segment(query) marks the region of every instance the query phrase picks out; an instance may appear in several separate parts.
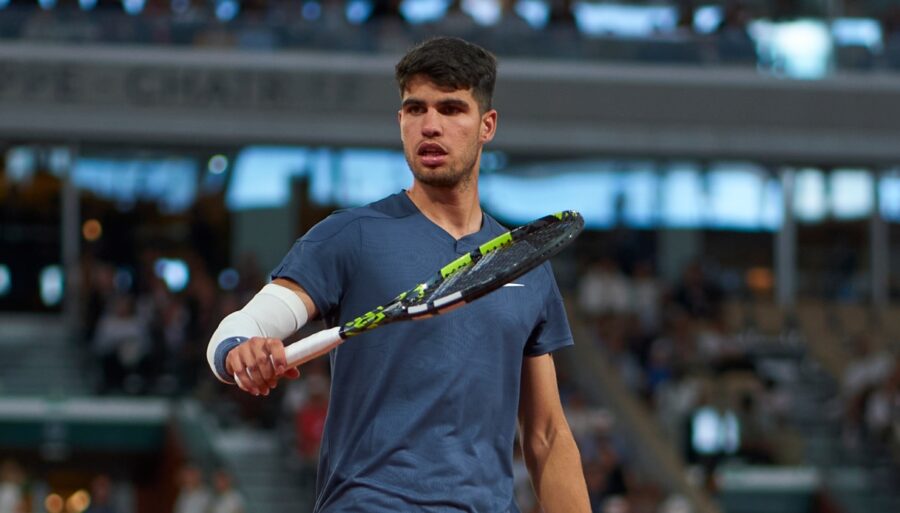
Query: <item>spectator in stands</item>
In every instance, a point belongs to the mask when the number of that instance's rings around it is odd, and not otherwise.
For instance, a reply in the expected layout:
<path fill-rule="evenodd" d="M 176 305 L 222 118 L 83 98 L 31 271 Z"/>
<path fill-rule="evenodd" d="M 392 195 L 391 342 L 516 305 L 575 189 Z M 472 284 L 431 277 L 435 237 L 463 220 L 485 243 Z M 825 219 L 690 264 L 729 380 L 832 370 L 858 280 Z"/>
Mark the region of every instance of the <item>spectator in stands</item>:
<path fill-rule="evenodd" d="M 649 389 L 650 396 L 654 397 L 658 389 L 664 386 L 674 378 L 675 359 L 674 354 L 674 346 L 670 343 L 668 339 L 658 339 L 651 345 L 647 365 L 647 385 Z"/>
<path fill-rule="evenodd" d="M 161 380 L 161 393 L 172 393 L 181 390 L 189 390 L 195 381 L 196 369 L 189 364 L 187 356 L 192 352 L 193 340 L 190 333 L 191 315 L 182 297 L 172 296 L 158 311 L 154 328 L 156 344 L 154 348 L 155 363 L 160 364 L 164 367 L 158 370 L 162 373 Z"/>
<path fill-rule="evenodd" d="M 93 340 L 96 327 L 110 300 L 116 294 L 115 277 L 115 268 L 110 264 L 97 259 L 94 255 L 87 253 L 82 259 L 82 278 L 85 285 L 85 296 L 83 300 L 85 321 L 85 340 Z"/>
<path fill-rule="evenodd" d="M 469 39 L 471 39 L 478 28 L 473 19 L 462 7 L 462 0 L 452 0 L 446 11 L 444 16 L 435 24 L 434 29 L 443 34 Z"/>
<path fill-rule="evenodd" d="M 25 513 L 27 504 L 23 488 L 25 483 L 25 475 L 20 465 L 15 460 L 7 459 L 0 463 L 0 513 Z"/>
<path fill-rule="evenodd" d="M 721 22 L 715 32 L 717 39 L 719 57 L 722 62 L 729 63 L 755 63 L 757 58 L 755 44 L 749 33 L 748 26 L 751 20 L 750 14 L 743 0 L 730 0 L 725 6 Z"/>
<path fill-rule="evenodd" d="M 774 450 L 772 446 L 772 442 L 774 433 L 771 416 L 764 411 L 756 393 L 748 389 L 739 397 L 738 408 L 736 413 L 740 430 L 740 446 L 737 455 L 749 464 L 770 465 L 775 462 Z"/>
<path fill-rule="evenodd" d="M 684 365 L 674 366 L 672 379 L 659 385 L 655 391 L 653 399 L 658 421 L 671 439 L 680 442 L 688 439 L 687 429 L 689 416 L 699 402 L 707 386 L 708 378 L 699 372 L 688 372 Z"/>
<path fill-rule="evenodd" d="M 697 362 L 710 368 L 720 371 L 730 368 L 740 367 L 745 368 L 751 364 L 747 360 L 745 352 L 740 344 L 733 334 L 729 332 L 723 318 L 720 316 L 697 326 L 696 337 L 696 352 Z"/>
<path fill-rule="evenodd" d="M 605 500 L 600 511 L 603 513 L 632 513 L 631 505 L 627 497 L 619 496 L 613 496 Z"/>
<path fill-rule="evenodd" d="M 666 498 L 659 508 L 659 513 L 692 513 L 693 511 L 691 504 L 686 498 L 680 495 L 673 495 Z"/>
<path fill-rule="evenodd" d="M 120 511 L 115 507 L 113 497 L 113 484 L 109 475 L 105 474 L 99 474 L 92 479 L 91 484 L 91 499 L 89 507 L 83 513 L 117 513 Z"/>
<path fill-rule="evenodd" d="M 592 511 L 605 511 L 606 504 L 609 499 L 627 495 L 628 489 L 626 482 L 626 474 L 620 458 L 610 439 L 604 435 L 600 435 L 596 441 L 596 451 L 593 455 L 585 454 L 585 475 L 592 507 Z"/>
<path fill-rule="evenodd" d="M 651 343 L 649 350 L 651 357 L 655 353 L 664 359 L 661 363 L 665 365 L 671 369 L 675 366 L 680 366 L 685 369 L 690 369 L 701 363 L 698 359 L 697 350 L 696 323 L 681 311 L 677 310 L 669 315 L 665 325 L 665 329 L 661 332 L 660 336 Z"/>
<path fill-rule="evenodd" d="M 242 495 L 233 485 L 232 476 L 227 470 L 220 468 L 215 471 L 213 475 L 213 483 L 215 495 L 210 513 L 244 513 L 245 509 L 245 502 Z"/>
<path fill-rule="evenodd" d="M 633 311 L 638 317 L 640 328 L 640 336 L 645 337 L 655 336 L 660 329 L 662 300 L 664 292 L 663 286 L 655 275 L 652 263 L 648 260 L 639 260 L 634 266 L 632 279 Z"/>
<path fill-rule="evenodd" d="M 181 470 L 179 474 L 179 490 L 174 507 L 173 513 L 208 513 L 210 507 L 212 502 L 212 497 L 208 488 L 205 482 L 203 473 L 198 467 L 192 464 L 187 464 Z"/>
<path fill-rule="evenodd" d="M 145 370 L 146 358 L 149 353 L 148 328 L 135 311 L 133 298 L 128 295 L 118 295 L 112 301 L 110 308 L 101 317 L 96 328 L 93 344 L 93 352 L 101 364 L 102 378 L 100 393 L 106 393 L 122 389 L 130 393 L 136 393 L 142 391 L 144 384 L 142 374 Z"/>
<path fill-rule="evenodd" d="M 329 398 L 329 385 L 327 379 L 321 375 L 314 375 L 306 378 L 308 390 L 308 398 L 296 413 L 295 422 L 297 450 L 302 460 L 312 466 L 316 464 L 327 414 Z"/>
<path fill-rule="evenodd" d="M 868 402 L 873 391 L 886 380 L 893 370 L 894 359 L 889 352 L 877 349 L 868 334 L 861 334 L 853 339 L 855 353 L 854 358 L 848 365 L 844 372 L 841 391 L 844 399 L 845 414 L 844 419 L 845 423 L 844 428 L 845 443 L 852 445 L 858 443 L 861 436 L 865 434 L 866 412 Z"/>
<path fill-rule="evenodd" d="M 623 381 L 632 391 L 638 394 L 644 394 L 646 390 L 646 381 L 645 370 L 638 357 L 629 345 L 626 330 L 626 323 L 614 317 L 603 320 L 600 331 L 600 344 L 610 362 L 616 370 Z"/>
<path fill-rule="evenodd" d="M 632 302 L 632 293 L 630 285 L 627 279 L 613 259 L 606 256 L 590 264 L 579 285 L 577 295 L 578 305 L 583 313 L 591 317 L 595 317 L 609 313 L 624 313 L 631 310 Z"/>
<path fill-rule="evenodd" d="M 694 0 L 677 0 L 678 14 L 678 19 L 676 24 L 676 28 L 679 33 L 686 35 L 692 34 L 694 31 L 694 21 L 696 9 Z"/>
<path fill-rule="evenodd" d="M 900 355 L 894 359 L 892 369 L 888 375 L 872 388 L 865 405 L 864 418 L 867 435 L 873 440 L 882 444 L 895 444 L 900 443 Z"/>
<path fill-rule="evenodd" d="M 318 458 L 327 414 L 329 399 L 329 385 L 328 368 L 324 359 L 311 361 L 305 369 L 304 378 L 289 382 L 285 403 L 291 414 L 291 431 L 296 452 L 287 459 L 289 466 L 296 469 L 300 484 L 310 488 L 316 481 Z"/>
<path fill-rule="evenodd" d="M 722 299 L 722 293 L 720 287 L 705 273 L 700 261 L 694 261 L 685 268 L 681 281 L 674 292 L 675 303 L 694 319 L 714 319 L 718 317 Z"/>
<path fill-rule="evenodd" d="M 900 5 L 895 5 L 886 10 L 882 18 L 882 37 L 884 44 L 884 51 L 888 67 L 895 69 L 900 69 Z"/>
<path fill-rule="evenodd" d="M 576 391 L 569 395 L 568 401 L 564 405 L 565 413 L 574 436 L 582 454 L 596 454 L 597 450 L 596 442 L 599 436 L 608 433 L 613 421 L 606 410 L 590 406 L 581 391 Z"/>
<path fill-rule="evenodd" d="M 550 0 L 547 2 L 549 8 L 548 21 L 548 25 L 555 27 L 563 28 L 574 31 L 576 30 L 575 20 L 572 0 Z"/>

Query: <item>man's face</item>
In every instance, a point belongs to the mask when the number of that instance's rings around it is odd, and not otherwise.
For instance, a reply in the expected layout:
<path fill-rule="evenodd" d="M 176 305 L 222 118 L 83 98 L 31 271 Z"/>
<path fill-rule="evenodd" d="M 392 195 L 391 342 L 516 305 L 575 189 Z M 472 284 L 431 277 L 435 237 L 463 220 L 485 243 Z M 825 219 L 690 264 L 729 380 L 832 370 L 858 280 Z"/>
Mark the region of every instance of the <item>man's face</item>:
<path fill-rule="evenodd" d="M 435 187 L 452 188 L 470 181 L 479 163 L 482 146 L 494 137 L 497 114 L 494 109 L 482 114 L 470 90 L 450 90 L 439 87 L 424 76 L 418 76 L 410 80 L 402 98 L 402 104 L 398 116 L 405 156 L 416 181 Z"/>

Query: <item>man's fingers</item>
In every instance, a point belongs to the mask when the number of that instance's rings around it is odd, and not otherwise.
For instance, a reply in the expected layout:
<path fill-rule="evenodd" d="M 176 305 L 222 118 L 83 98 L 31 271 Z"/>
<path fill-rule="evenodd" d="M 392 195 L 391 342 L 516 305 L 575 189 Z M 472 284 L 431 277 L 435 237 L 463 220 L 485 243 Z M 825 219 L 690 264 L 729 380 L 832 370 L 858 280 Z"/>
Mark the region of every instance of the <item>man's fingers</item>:
<path fill-rule="evenodd" d="M 242 361 L 241 354 L 243 350 L 242 346 L 238 346 L 229 353 L 226 359 L 226 368 L 231 372 L 237 386 L 242 390 L 255 395 L 255 391 L 252 389 L 250 380 L 246 378 L 246 367 Z M 241 376 L 244 376 L 243 380 Z"/>
<path fill-rule="evenodd" d="M 263 385 L 269 383 L 275 375 L 275 371 L 269 351 L 269 343 L 267 338 L 262 343 L 253 345 L 253 355 L 254 361 L 253 366 L 258 375 L 257 385 Z"/>
<path fill-rule="evenodd" d="M 238 372 L 234 372 L 233 376 L 238 387 L 246 392 L 253 393 L 243 384 L 243 380 L 240 379 L 240 373 Z"/>
<path fill-rule="evenodd" d="M 234 370 L 239 374 L 241 379 L 245 382 L 249 392 L 255 395 L 259 395 L 264 392 L 262 386 L 264 382 L 260 377 L 259 371 L 255 369 L 256 363 L 256 358 L 252 343 L 246 347 L 238 347 L 243 350 L 239 352 L 241 367 Z"/>
<path fill-rule="evenodd" d="M 278 380 L 283 376 L 293 380 L 299 375 L 299 371 L 287 368 L 284 347 L 281 340 L 272 338 L 254 337 L 231 351 L 228 356 L 228 367 L 233 372 L 236 384 L 243 390 L 254 395 L 268 395 L 270 390 L 276 388 Z"/>
<path fill-rule="evenodd" d="M 277 339 L 267 339 L 266 346 L 270 355 L 271 361 L 275 374 L 279 375 L 283 374 L 287 366 L 286 357 L 283 342 Z"/>

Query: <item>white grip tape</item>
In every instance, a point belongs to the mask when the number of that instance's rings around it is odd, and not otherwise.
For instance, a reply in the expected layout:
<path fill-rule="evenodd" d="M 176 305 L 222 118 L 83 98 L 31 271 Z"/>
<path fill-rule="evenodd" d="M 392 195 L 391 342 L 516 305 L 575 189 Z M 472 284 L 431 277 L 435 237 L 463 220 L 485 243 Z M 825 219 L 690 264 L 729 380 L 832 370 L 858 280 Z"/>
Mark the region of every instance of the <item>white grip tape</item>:
<path fill-rule="evenodd" d="M 309 361 L 341 344 L 345 340 L 339 336 L 340 325 L 332 328 L 320 331 L 291 344 L 285 348 L 285 353 L 288 366 L 293 367 Z"/>

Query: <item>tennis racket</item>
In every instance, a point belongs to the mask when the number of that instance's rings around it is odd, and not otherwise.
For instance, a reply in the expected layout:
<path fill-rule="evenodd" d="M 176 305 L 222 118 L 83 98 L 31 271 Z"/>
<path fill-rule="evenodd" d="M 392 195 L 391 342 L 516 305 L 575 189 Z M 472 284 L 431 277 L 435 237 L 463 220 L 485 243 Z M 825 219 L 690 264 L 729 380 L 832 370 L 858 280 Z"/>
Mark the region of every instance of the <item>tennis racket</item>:
<path fill-rule="evenodd" d="M 446 312 L 483 296 L 530 271 L 568 246 L 583 231 L 584 221 L 580 214 L 573 211 L 565 211 L 543 217 L 499 236 L 447 264 L 428 280 L 401 294 L 391 301 L 339 326 L 318 332 L 285 347 L 288 366 L 296 366 L 322 355 L 353 336 L 397 321 L 421 319 Z"/>

